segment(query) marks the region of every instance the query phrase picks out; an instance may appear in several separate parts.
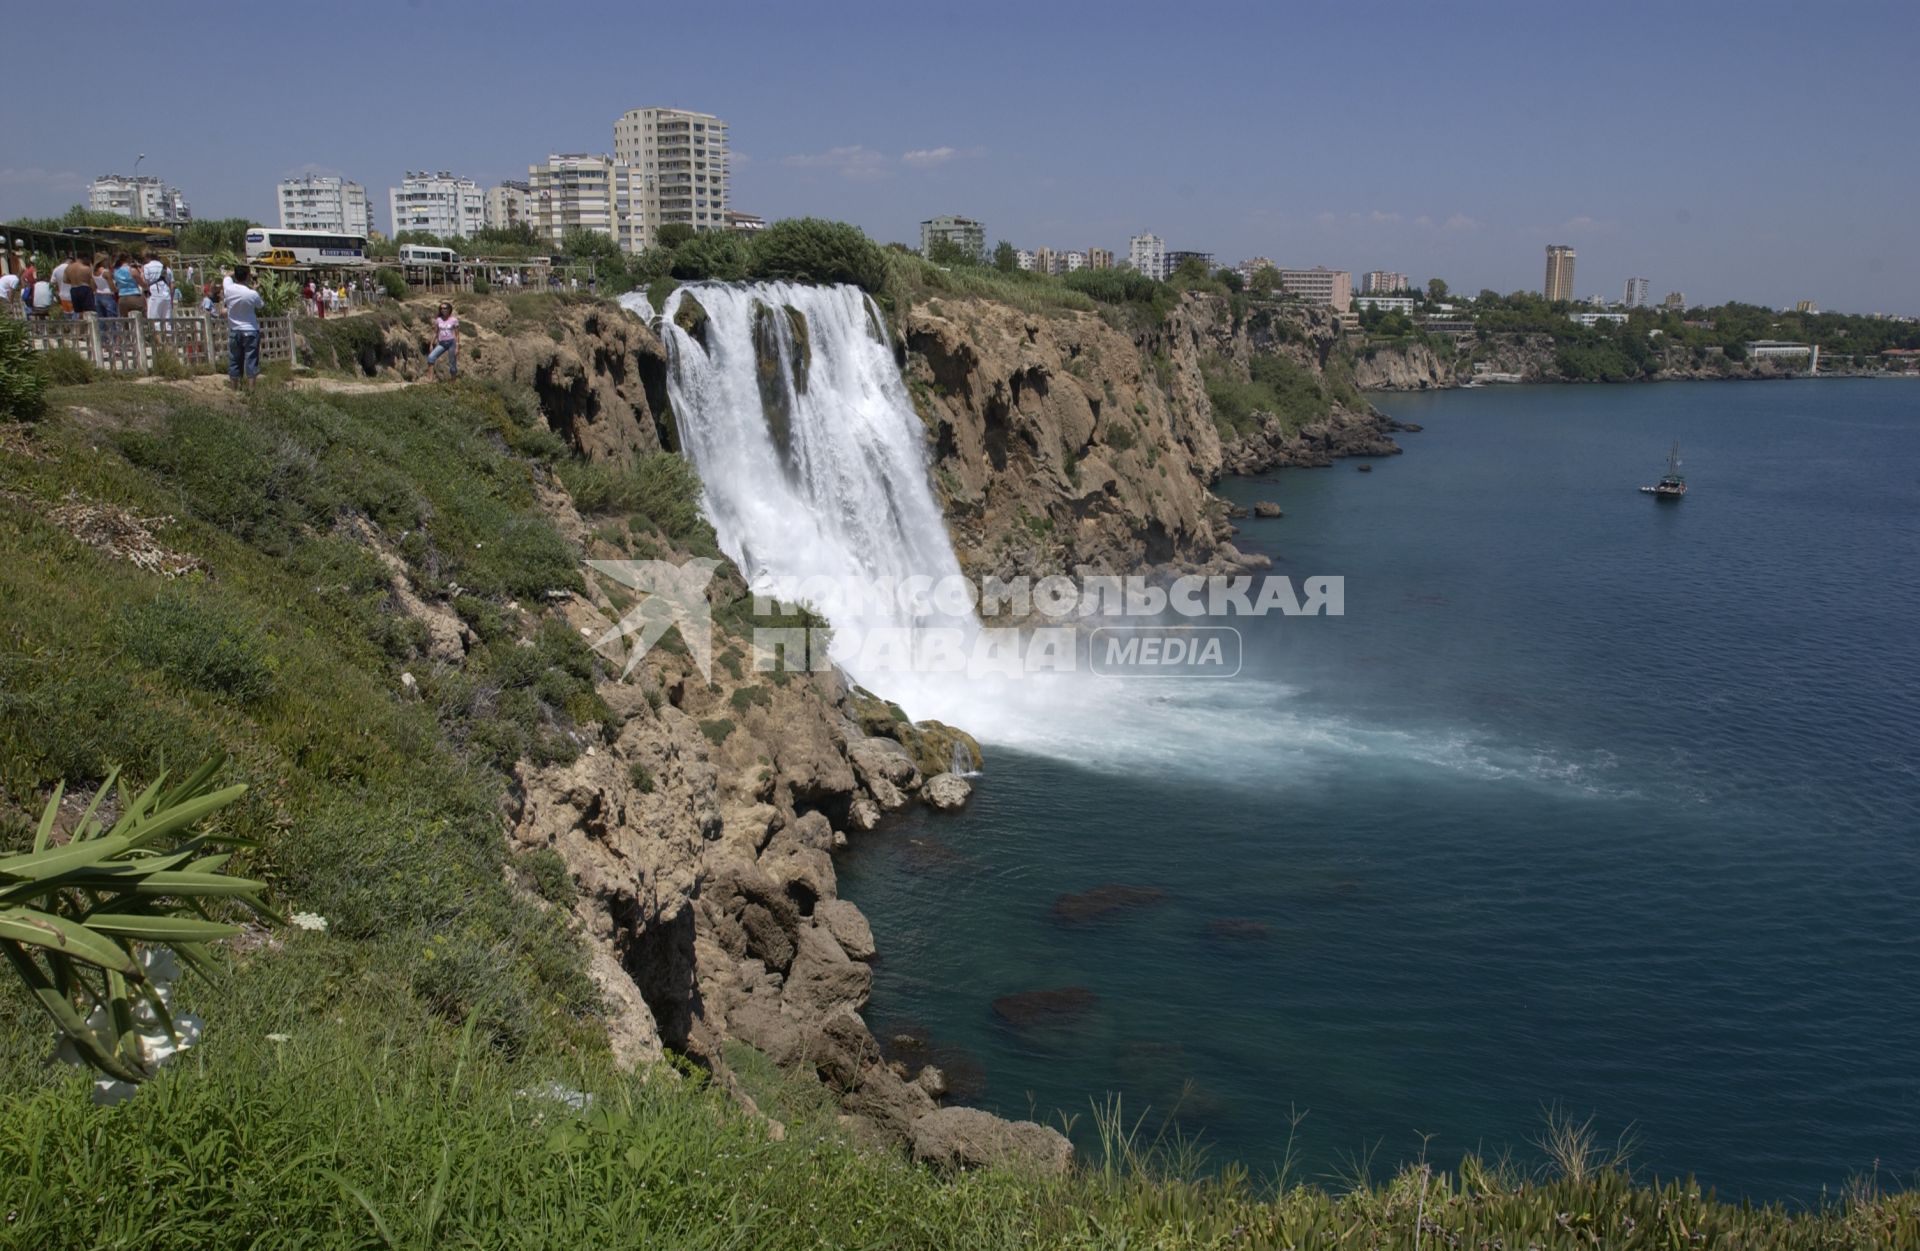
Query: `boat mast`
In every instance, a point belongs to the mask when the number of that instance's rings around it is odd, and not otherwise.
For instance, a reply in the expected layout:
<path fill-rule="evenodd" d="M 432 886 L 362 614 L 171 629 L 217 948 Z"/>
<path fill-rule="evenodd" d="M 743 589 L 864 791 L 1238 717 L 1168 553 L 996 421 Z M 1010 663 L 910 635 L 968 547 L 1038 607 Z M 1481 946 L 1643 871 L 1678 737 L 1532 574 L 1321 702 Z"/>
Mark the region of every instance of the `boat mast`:
<path fill-rule="evenodd" d="M 1669 458 L 1669 476 L 1678 476 L 1680 465 L 1679 444 L 1677 440 L 1673 443 Z"/>

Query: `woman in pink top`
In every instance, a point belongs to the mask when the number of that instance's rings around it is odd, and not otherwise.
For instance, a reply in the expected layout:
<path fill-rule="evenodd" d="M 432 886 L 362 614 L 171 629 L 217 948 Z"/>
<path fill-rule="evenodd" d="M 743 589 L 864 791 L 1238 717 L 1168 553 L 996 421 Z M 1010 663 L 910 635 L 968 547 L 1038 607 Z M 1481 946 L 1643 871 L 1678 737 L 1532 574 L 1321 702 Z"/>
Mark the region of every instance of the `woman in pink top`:
<path fill-rule="evenodd" d="M 436 344 L 427 358 L 427 363 L 437 378 L 437 362 L 443 355 L 448 360 L 450 379 L 457 378 L 457 329 L 459 322 L 450 303 L 442 303 L 434 320 L 436 331 Z"/>

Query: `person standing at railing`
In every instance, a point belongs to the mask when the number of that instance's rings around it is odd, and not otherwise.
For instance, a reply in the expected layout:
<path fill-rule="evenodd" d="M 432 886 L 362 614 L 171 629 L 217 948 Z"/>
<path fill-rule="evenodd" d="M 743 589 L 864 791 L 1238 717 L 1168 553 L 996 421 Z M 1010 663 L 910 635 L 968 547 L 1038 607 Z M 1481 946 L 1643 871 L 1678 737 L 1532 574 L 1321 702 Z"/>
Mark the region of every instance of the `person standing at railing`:
<path fill-rule="evenodd" d="M 448 359 L 450 381 L 457 378 L 457 329 L 460 321 L 454 314 L 452 304 L 443 302 L 434 321 L 436 332 L 436 345 L 427 357 L 427 363 L 431 372 L 437 377 L 437 362 L 443 355 Z"/>
<path fill-rule="evenodd" d="M 99 316 L 111 318 L 121 316 L 113 284 L 109 274 L 108 258 L 103 254 L 95 257 L 93 263 L 94 310 Z"/>
<path fill-rule="evenodd" d="M 246 265 L 238 265 L 224 283 L 222 301 L 228 318 L 230 359 L 229 377 L 234 386 L 252 386 L 259 373 L 260 330 L 258 316 L 264 301 L 260 293 L 249 285 L 250 271 Z"/>
<path fill-rule="evenodd" d="M 71 288 L 67 278 L 68 269 L 76 258 L 76 254 L 70 251 L 51 271 L 51 282 L 63 312 L 68 316 L 72 316 Z"/>
<path fill-rule="evenodd" d="M 67 303 L 72 316 L 81 316 L 95 311 L 93 269 L 84 258 L 75 257 L 68 260 L 62 268 L 64 280 L 68 285 Z"/>
<path fill-rule="evenodd" d="M 149 251 L 140 276 L 146 288 L 147 297 L 146 314 L 150 320 L 171 320 L 174 299 L 172 273 L 156 254 Z"/>
<path fill-rule="evenodd" d="M 145 295 L 139 275 L 128 254 L 122 253 L 117 256 L 113 273 L 118 302 L 122 312 L 128 314 L 145 311 Z"/>
<path fill-rule="evenodd" d="M 22 299 L 22 282 L 21 275 L 10 272 L 0 272 L 0 305 L 4 305 L 8 314 L 13 311 L 11 306 L 18 299 Z M 28 287 L 23 302 L 25 315 L 31 315 L 31 293 Z"/>

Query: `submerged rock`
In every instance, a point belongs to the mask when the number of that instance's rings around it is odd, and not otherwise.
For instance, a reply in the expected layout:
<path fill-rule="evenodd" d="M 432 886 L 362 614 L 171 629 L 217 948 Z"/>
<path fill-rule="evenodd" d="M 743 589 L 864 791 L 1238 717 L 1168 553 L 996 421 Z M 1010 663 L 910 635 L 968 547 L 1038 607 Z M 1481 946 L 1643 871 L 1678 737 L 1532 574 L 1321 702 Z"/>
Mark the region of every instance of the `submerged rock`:
<path fill-rule="evenodd" d="M 1100 1001 L 1095 993 L 1083 987 L 1061 987 L 1014 993 L 994 999 L 991 1010 L 998 1019 L 1017 1030 L 1030 1030 L 1056 1028 L 1078 1022 L 1091 1012 Z"/>
<path fill-rule="evenodd" d="M 1091 920 L 1120 910 L 1150 906 L 1165 900 L 1165 892 L 1156 888 L 1117 884 L 1102 884 L 1082 893 L 1061 895 L 1053 905 L 1052 916 L 1058 923 L 1073 924 Z"/>
<path fill-rule="evenodd" d="M 1255 517 L 1271 519 L 1279 518 L 1284 515 L 1282 510 L 1277 504 L 1270 501 L 1259 501 L 1253 507 L 1253 513 Z"/>
<path fill-rule="evenodd" d="M 1074 1152 L 1069 1141 L 1057 1131 L 1032 1122 L 1010 1122 L 978 1109 L 956 1107 L 939 1109 L 915 1120 L 910 1133 L 914 1160 L 947 1168 L 1009 1167 L 1052 1176 L 1064 1174 L 1070 1166 Z"/>
<path fill-rule="evenodd" d="M 1272 937 L 1272 927 L 1263 922 L 1242 918 L 1218 918 L 1207 921 L 1205 933 L 1208 938 L 1216 941 L 1240 943 L 1266 941 Z"/>

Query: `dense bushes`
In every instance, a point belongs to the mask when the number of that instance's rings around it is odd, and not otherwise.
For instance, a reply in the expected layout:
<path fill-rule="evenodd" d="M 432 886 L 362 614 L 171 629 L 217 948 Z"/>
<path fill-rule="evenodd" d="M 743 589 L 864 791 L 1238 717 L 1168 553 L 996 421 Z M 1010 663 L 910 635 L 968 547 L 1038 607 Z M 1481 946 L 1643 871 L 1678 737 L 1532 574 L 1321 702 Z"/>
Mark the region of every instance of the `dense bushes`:
<path fill-rule="evenodd" d="M 669 538 L 677 540 L 711 538 L 711 532 L 699 511 L 701 485 L 691 464 L 678 455 L 662 452 L 640 457 L 628 467 L 582 460 L 563 462 L 559 471 L 579 511 L 588 515 L 628 514 L 644 517 Z"/>
<path fill-rule="evenodd" d="M 1319 378 L 1287 356 L 1278 355 L 1254 355 L 1249 365 L 1249 378 L 1238 379 L 1230 362 L 1216 358 L 1206 361 L 1203 373 L 1216 424 L 1224 438 L 1249 433 L 1258 426 L 1258 414 L 1273 414 L 1291 431 L 1328 415 L 1337 401 L 1356 406 L 1363 402 L 1349 384 L 1343 388 L 1337 378 Z"/>
<path fill-rule="evenodd" d="M 878 294 L 884 288 L 888 274 L 885 253 L 857 227 L 844 223 L 811 218 L 782 220 L 753 235 L 724 232 L 701 232 L 688 235 L 663 233 L 661 245 L 628 265 L 629 286 L 667 276 L 683 280 L 773 280 L 823 284 L 848 283 Z"/>
<path fill-rule="evenodd" d="M 39 362 L 35 360 L 24 324 L 9 317 L 0 318 L 0 420 L 29 420 L 39 417 L 44 410 L 46 378 Z"/>

